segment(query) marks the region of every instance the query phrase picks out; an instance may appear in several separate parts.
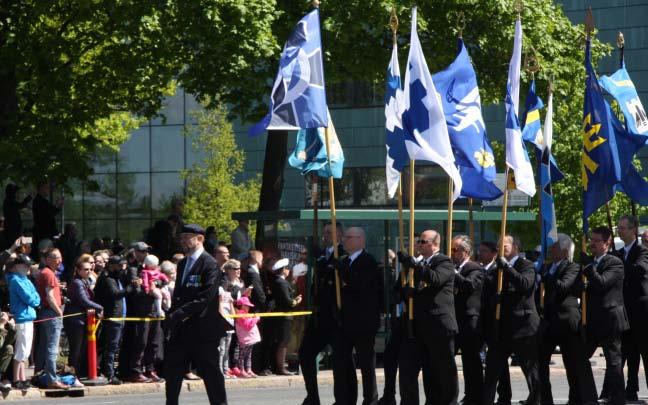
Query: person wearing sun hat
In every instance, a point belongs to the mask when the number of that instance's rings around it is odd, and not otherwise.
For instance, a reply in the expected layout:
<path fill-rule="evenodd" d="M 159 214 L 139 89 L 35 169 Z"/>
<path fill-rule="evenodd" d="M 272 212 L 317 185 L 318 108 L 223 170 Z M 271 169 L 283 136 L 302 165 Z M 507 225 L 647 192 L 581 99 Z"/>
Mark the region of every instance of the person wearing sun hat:
<path fill-rule="evenodd" d="M 275 302 L 275 312 L 291 312 L 302 300 L 301 295 L 294 297 L 294 292 L 292 287 L 286 279 L 290 273 L 289 260 L 283 257 L 272 266 L 272 270 L 276 277 L 273 281 L 271 287 L 272 292 Z M 285 369 L 285 360 L 287 349 L 291 337 L 291 333 L 292 316 L 283 316 L 281 317 L 276 317 L 274 327 L 275 331 L 274 340 L 276 347 L 275 356 L 276 366 L 275 373 L 278 375 L 295 375 Z"/>
<path fill-rule="evenodd" d="M 238 364 L 241 370 L 240 377 L 245 378 L 256 378 L 257 376 L 252 370 L 252 349 L 253 345 L 261 341 L 260 333 L 257 324 L 260 320 L 260 317 L 256 316 L 255 317 L 237 318 L 235 322 L 236 335 L 238 339 L 239 347 L 239 353 Z M 236 302 L 237 314 L 247 314 L 254 306 L 247 296 L 241 296 Z"/>

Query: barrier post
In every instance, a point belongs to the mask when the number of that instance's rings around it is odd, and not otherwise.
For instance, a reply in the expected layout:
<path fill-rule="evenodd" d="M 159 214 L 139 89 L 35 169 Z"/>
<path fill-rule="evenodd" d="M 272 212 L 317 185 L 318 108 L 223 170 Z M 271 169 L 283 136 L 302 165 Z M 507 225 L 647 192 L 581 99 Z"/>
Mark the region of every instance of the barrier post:
<path fill-rule="evenodd" d="M 96 336 L 98 325 L 96 318 L 95 310 L 88 310 L 87 313 L 86 325 L 87 337 L 87 357 L 88 377 L 87 381 L 83 381 L 84 384 L 91 386 L 106 385 L 107 381 L 102 376 L 101 378 L 97 376 L 97 359 Z"/>

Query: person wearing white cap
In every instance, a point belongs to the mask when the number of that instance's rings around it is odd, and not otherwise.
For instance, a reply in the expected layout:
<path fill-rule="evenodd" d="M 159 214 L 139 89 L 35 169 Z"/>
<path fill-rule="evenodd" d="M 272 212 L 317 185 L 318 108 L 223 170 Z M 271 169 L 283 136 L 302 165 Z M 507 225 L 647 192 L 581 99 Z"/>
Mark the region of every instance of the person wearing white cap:
<path fill-rule="evenodd" d="M 275 300 L 275 310 L 278 312 L 289 312 L 303 300 L 301 295 L 294 297 L 293 288 L 286 279 L 290 272 L 289 263 L 289 259 L 281 258 L 271 267 L 276 277 L 273 281 L 271 288 L 273 296 Z M 275 374 L 280 375 L 293 375 L 295 374 L 285 369 L 285 359 L 289 341 L 290 343 L 292 318 L 291 316 L 275 317 L 275 334 L 274 339 L 276 346 L 275 357 L 276 363 Z"/>

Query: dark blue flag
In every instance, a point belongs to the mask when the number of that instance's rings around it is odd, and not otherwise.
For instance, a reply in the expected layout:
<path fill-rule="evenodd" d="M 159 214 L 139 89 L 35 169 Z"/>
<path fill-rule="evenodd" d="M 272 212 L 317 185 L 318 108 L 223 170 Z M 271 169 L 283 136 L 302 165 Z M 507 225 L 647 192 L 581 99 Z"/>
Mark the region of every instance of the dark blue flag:
<path fill-rule="evenodd" d="M 629 134 L 611 110 L 609 103 L 603 98 L 602 91 L 591 63 L 590 39 L 586 43 L 585 59 L 586 75 L 586 83 L 583 122 L 583 142 L 581 174 L 583 189 L 583 226 L 586 233 L 589 227 L 588 220 L 589 216 L 613 197 L 616 190 L 625 192 L 633 201 L 643 205 L 648 204 L 648 184 L 637 171 L 632 162 L 637 152 L 646 142 L 646 137 Z"/>

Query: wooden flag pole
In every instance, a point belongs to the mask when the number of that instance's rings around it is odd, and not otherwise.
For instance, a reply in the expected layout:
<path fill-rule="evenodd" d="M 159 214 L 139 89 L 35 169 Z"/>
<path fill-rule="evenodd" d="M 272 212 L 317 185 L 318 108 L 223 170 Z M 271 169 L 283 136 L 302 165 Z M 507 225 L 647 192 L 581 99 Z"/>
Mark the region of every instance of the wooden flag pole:
<path fill-rule="evenodd" d="M 504 240 L 506 233 L 507 213 L 507 209 L 509 193 L 509 167 L 507 166 L 505 173 L 505 186 L 503 198 L 502 215 L 499 245 L 499 256 L 504 258 Z M 499 322 L 501 313 L 501 298 L 503 287 L 503 270 L 498 268 L 497 289 L 497 294 L 498 298 L 496 306 L 495 316 L 496 322 Z"/>
<path fill-rule="evenodd" d="M 318 245 L 319 247 L 318 222 L 318 200 L 319 202 L 318 178 L 317 174 L 314 173 L 311 178 L 312 179 L 311 190 L 311 198 L 313 210 L 313 225 L 312 235 L 313 239 L 312 248 L 314 251 Z M 312 287 L 313 293 L 316 297 L 318 287 L 316 282 L 314 282 L 314 272 L 311 272 L 311 276 L 310 280 Z"/>
<path fill-rule="evenodd" d="M 583 327 L 582 332 L 585 333 L 584 329 L 587 325 L 587 293 L 586 288 L 584 288 L 581 294 L 581 326 Z M 582 233 L 581 248 L 583 253 L 586 253 L 587 248 L 586 243 L 586 237 L 585 233 Z M 581 262 L 581 273 L 582 281 L 585 286 L 587 285 L 587 277 L 582 270 L 583 270 L 584 266 Z"/>
<path fill-rule="evenodd" d="M 325 127 L 325 138 L 327 155 L 327 159 L 329 167 L 329 175 L 328 182 L 329 186 L 330 208 L 330 213 L 332 228 L 332 238 L 334 249 L 333 248 L 334 257 L 337 259 L 339 255 L 338 248 L 336 214 L 335 200 L 334 183 L 332 173 L 330 154 L 330 141 L 329 128 Z M 336 302 L 338 311 L 342 309 L 341 295 L 339 269 L 335 269 Z"/>
<path fill-rule="evenodd" d="M 475 241 L 475 229 L 473 219 L 473 199 L 469 197 L 468 201 L 469 215 L 469 238 L 474 245 Z"/>
<path fill-rule="evenodd" d="M 447 254 L 449 258 L 451 256 L 452 242 L 453 217 L 453 179 L 449 176 L 448 187 L 448 212 L 447 235 Z"/>
<path fill-rule="evenodd" d="M 415 162 L 412 158 L 410 161 L 410 168 L 409 179 L 410 183 L 409 192 L 409 226 L 410 224 L 409 233 L 409 255 L 414 257 L 415 219 Z M 408 332 L 411 338 L 413 335 L 413 324 L 414 314 L 413 297 L 410 297 L 408 301 Z M 408 283 L 410 288 L 414 288 L 414 268 L 409 268 Z"/>

